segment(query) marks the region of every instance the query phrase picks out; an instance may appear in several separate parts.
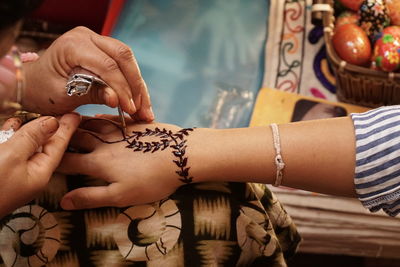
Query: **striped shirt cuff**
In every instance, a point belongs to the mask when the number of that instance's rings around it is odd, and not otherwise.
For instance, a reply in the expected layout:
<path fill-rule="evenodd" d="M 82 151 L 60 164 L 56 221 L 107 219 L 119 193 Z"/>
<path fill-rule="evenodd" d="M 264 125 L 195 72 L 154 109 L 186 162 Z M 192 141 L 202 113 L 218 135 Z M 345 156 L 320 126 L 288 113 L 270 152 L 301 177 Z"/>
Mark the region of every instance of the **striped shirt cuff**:
<path fill-rule="evenodd" d="M 363 113 L 357 114 L 351 114 L 355 129 L 356 145 L 356 162 L 354 184 L 359 199 L 366 208 L 373 212 L 383 209 L 388 214 L 395 217 L 400 211 L 400 106 L 386 106 Z"/>

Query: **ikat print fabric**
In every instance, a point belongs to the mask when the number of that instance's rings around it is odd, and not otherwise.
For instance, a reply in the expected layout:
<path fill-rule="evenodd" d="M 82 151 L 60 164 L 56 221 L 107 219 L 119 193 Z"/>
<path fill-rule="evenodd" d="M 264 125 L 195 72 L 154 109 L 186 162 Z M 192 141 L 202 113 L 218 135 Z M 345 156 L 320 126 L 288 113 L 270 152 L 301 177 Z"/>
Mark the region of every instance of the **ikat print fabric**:
<path fill-rule="evenodd" d="M 18 209 L 1 221 L 0 240 L 0 266 L 69 266 L 161 266 L 165 267 L 174 266 L 286 266 L 286 259 L 294 254 L 300 241 L 300 237 L 291 219 L 276 198 L 265 185 L 238 183 L 208 183 L 185 185 L 167 199 L 151 204 L 121 208 L 111 207 L 79 211 L 63 211 L 58 205 L 64 193 L 73 188 L 85 185 L 98 185 L 98 181 L 87 177 L 66 177 L 55 174 L 45 192 L 31 203 Z"/>

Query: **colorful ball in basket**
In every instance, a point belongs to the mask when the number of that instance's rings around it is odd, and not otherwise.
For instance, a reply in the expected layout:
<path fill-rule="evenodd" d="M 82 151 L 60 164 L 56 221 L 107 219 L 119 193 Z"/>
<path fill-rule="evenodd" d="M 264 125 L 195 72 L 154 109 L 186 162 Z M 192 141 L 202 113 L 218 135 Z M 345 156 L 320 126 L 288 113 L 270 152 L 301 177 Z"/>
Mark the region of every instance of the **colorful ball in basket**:
<path fill-rule="evenodd" d="M 386 3 L 391 24 L 400 26 L 400 0 L 386 0 Z"/>
<path fill-rule="evenodd" d="M 364 0 L 340 0 L 341 4 L 345 7 L 354 11 L 358 11 L 363 1 Z"/>
<path fill-rule="evenodd" d="M 400 69 L 400 36 L 395 36 L 391 34 L 383 34 L 383 36 L 376 41 L 373 53 L 373 58 L 376 68 L 383 71 L 392 72 L 396 71 Z"/>
<path fill-rule="evenodd" d="M 371 55 L 371 45 L 369 40 L 366 34 L 360 27 L 355 24 L 346 24 L 337 28 L 332 38 L 332 43 L 335 50 L 339 57 L 345 61 L 352 64 L 356 65 L 365 66 L 370 63 Z"/>
<path fill-rule="evenodd" d="M 351 11 L 349 11 L 348 10 L 343 12 L 336 18 L 335 27 L 338 28 L 343 25 L 346 24 L 358 24 L 359 19 L 359 15 L 355 12 Z"/>
<path fill-rule="evenodd" d="M 365 31 L 371 40 L 375 41 L 378 37 L 379 33 L 387 26 L 390 24 L 390 20 L 384 0 L 365 0 L 361 5 L 359 10 L 360 18 L 360 23 L 361 28 Z"/>

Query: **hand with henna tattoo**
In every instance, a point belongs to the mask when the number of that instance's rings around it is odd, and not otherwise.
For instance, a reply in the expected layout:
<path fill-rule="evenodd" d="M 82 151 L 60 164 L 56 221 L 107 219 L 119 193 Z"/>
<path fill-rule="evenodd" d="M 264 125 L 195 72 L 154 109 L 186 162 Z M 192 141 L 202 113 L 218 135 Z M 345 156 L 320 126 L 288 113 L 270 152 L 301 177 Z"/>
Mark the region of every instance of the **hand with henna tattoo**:
<path fill-rule="evenodd" d="M 69 192 L 63 199 L 61 203 L 63 208 L 68 209 L 93 208 L 103 206 L 124 206 L 155 201 L 172 194 L 178 186 L 192 182 L 194 178 L 190 172 L 190 161 L 187 151 L 190 136 L 194 129 L 190 128 L 182 129 L 177 126 L 157 123 L 147 124 L 133 124 L 128 127 L 127 135 L 124 136 L 120 129 L 114 122 L 96 118 L 86 119 L 81 125 L 80 129 L 76 132 L 71 142 L 71 148 L 84 153 L 66 153 L 59 170 L 68 173 L 88 175 L 105 180 L 109 185 L 103 186 L 80 188 Z"/>
<path fill-rule="evenodd" d="M 211 182 L 254 182 L 272 184 L 276 178 L 275 151 L 271 127 L 263 127 L 228 129 L 182 129 L 177 126 L 159 123 L 141 124 L 130 124 L 128 133 L 125 137 L 112 120 L 104 120 L 104 115 L 102 119 L 85 119 L 81 129 L 73 136 L 71 147 L 86 154 L 70 153 L 66 154 L 59 169 L 68 173 L 80 173 L 105 180 L 110 185 L 76 189 L 66 194 L 61 204 L 64 209 L 76 209 L 106 206 L 125 206 L 153 202 L 169 196 L 180 186 L 190 183 Z M 355 154 L 352 118 L 340 118 L 279 125 L 282 155 L 285 161 L 282 184 L 290 187 L 329 194 L 354 197 L 354 160 Z"/>

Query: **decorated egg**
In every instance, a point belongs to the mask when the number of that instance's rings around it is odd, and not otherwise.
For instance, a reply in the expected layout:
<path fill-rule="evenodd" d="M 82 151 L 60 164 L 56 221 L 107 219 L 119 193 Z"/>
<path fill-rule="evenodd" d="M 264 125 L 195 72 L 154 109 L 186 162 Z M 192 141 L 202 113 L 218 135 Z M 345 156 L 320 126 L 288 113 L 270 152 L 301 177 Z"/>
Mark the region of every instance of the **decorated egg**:
<path fill-rule="evenodd" d="M 378 35 L 385 27 L 389 25 L 390 21 L 386 6 L 384 0 L 365 0 L 361 5 L 359 11 L 360 19 L 359 23 L 361 27 L 367 34 L 371 40 L 376 41 Z"/>
<path fill-rule="evenodd" d="M 354 11 L 358 11 L 363 1 L 364 0 L 340 0 L 341 4 L 347 8 L 352 10 Z"/>
<path fill-rule="evenodd" d="M 392 35 L 396 37 L 400 37 L 400 26 L 390 26 L 385 28 L 377 35 L 376 36 L 376 40 L 380 39 L 384 34 L 388 34 Z"/>
<path fill-rule="evenodd" d="M 349 11 L 345 11 L 341 13 L 336 19 L 335 27 L 337 28 L 345 24 L 358 24 L 359 19 L 359 15 L 355 12 Z"/>
<path fill-rule="evenodd" d="M 383 34 L 383 36 L 376 41 L 374 48 L 373 54 L 373 58 L 374 64 L 377 69 L 389 72 L 392 72 L 400 69 L 400 36 L 395 36 L 391 34 Z"/>
<path fill-rule="evenodd" d="M 385 34 L 389 34 L 394 36 L 395 37 L 400 38 L 400 26 L 390 26 L 383 29 L 382 34 L 382 35 Z"/>
<path fill-rule="evenodd" d="M 400 0 L 386 0 L 386 5 L 388 10 L 388 14 L 390 18 L 390 21 L 392 25 L 396 25 L 400 26 Z"/>
<path fill-rule="evenodd" d="M 354 24 L 346 24 L 337 28 L 333 36 L 332 40 L 333 46 L 339 57 L 349 63 L 356 65 L 366 65 L 370 62 L 371 56 L 371 45 L 369 40 L 366 34 L 358 25 Z"/>

